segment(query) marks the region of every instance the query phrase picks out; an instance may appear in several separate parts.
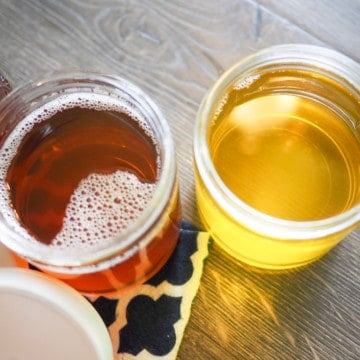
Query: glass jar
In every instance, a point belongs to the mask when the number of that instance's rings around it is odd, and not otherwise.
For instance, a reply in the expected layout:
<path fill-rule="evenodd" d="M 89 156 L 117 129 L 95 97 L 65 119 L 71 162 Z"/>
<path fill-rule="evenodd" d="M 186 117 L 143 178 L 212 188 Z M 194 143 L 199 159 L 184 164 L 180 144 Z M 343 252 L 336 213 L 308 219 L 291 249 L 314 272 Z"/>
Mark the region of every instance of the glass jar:
<path fill-rule="evenodd" d="M 174 145 L 168 124 L 156 105 L 143 91 L 121 77 L 85 72 L 52 74 L 49 78 L 25 85 L 13 92 L 0 103 L 0 154 L 2 158 L 0 192 L 1 211 L 0 216 L 1 241 L 16 254 L 20 266 L 33 266 L 62 280 L 84 294 L 109 294 L 121 291 L 147 279 L 160 269 L 171 255 L 177 243 L 180 225 L 180 205 Z"/>
<path fill-rule="evenodd" d="M 283 269 L 303 265 L 318 259 L 343 239 L 346 235 L 357 227 L 360 216 L 360 142 L 360 65 L 353 60 L 333 50 L 311 45 L 291 44 L 270 47 L 244 59 L 225 72 L 205 96 L 198 112 L 194 138 L 194 157 L 196 172 L 196 190 L 199 213 L 204 225 L 219 245 L 238 260 L 256 267 L 272 269 Z"/>

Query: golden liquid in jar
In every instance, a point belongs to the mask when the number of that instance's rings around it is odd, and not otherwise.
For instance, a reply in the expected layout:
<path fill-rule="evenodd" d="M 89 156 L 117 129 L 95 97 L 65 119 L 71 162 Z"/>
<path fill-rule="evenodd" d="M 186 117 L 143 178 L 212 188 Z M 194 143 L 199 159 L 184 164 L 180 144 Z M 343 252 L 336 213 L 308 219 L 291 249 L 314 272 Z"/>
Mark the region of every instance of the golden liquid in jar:
<path fill-rule="evenodd" d="M 330 217 L 344 212 L 359 202 L 360 168 L 360 144 L 350 123 L 342 118 L 340 114 L 318 100 L 299 94 L 275 92 L 257 96 L 243 103 L 236 104 L 237 94 L 236 88 L 228 94 L 226 106 L 231 109 L 220 114 L 210 134 L 209 141 L 210 152 L 216 169 L 223 181 L 237 197 L 252 207 L 267 214 L 283 219 L 299 221 L 316 220 Z"/>
<path fill-rule="evenodd" d="M 360 165 L 360 143 L 355 116 L 359 116 L 359 103 L 353 103 L 346 92 L 331 80 L 306 72 L 289 70 L 271 72 L 251 77 L 240 83 L 234 83 L 215 108 L 208 135 L 208 145 L 214 166 L 223 183 L 242 201 L 256 210 L 280 219 L 296 221 L 312 221 L 328 218 L 344 212 L 359 203 Z M 282 268 L 296 266 L 313 260 L 339 241 L 335 235 L 317 242 L 305 241 L 278 240 L 274 234 L 264 234 L 261 229 L 251 229 L 245 224 L 237 224 L 233 217 L 218 205 L 204 186 L 198 174 L 197 199 L 201 218 L 216 240 L 232 255 L 253 265 L 271 268 Z M 342 110 L 342 105 L 350 109 L 347 113 Z"/>

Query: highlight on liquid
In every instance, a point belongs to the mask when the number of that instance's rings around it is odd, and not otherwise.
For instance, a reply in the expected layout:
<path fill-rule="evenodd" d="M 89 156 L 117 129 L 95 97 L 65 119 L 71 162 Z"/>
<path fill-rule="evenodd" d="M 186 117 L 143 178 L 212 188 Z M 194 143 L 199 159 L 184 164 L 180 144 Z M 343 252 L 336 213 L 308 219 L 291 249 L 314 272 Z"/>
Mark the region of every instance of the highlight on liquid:
<path fill-rule="evenodd" d="M 0 150 L 0 176 L 7 181 L 0 183 L 0 196 L 1 212 L 9 237 L 17 238 L 13 244 L 9 239 L 3 241 L 16 252 L 20 243 L 20 256 L 24 249 L 35 256 L 29 260 L 44 271 L 62 279 L 83 293 L 106 293 L 116 291 L 143 280 L 158 270 L 169 257 L 176 244 L 179 232 L 180 208 L 175 166 L 168 162 L 173 150 L 166 125 L 152 124 L 149 116 L 128 100 L 99 91 L 83 91 L 79 90 L 74 93 L 61 92 L 19 120 L 3 140 Z M 152 208 L 155 196 L 158 208 Z M 36 258 L 36 248 L 43 254 Z M 159 185 L 162 190 L 160 202 L 158 191 Z M 167 172 L 164 179 L 164 165 Z M 51 259 L 53 253 L 57 258 Z M 19 263 L 24 264 L 20 258 Z"/>
<path fill-rule="evenodd" d="M 239 97 L 235 88 L 227 95 L 228 101 L 226 106 L 232 109 L 220 113 L 209 133 L 209 148 L 215 168 L 220 177 L 233 193 L 248 205 L 266 214 L 287 220 L 308 221 L 323 219 L 343 213 L 359 202 L 360 176 L 358 169 L 360 164 L 360 146 L 354 130 L 341 116 L 326 105 L 315 99 L 296 94 L 279 92 L 261 95 L 239 104 L 231 101 Z M 278 75 L 272 74 L 272 82 Z M 291 75 L 282 73 L 282 77 Z"/>
<path fill-rule="evenodd" d="M 246 263 L 260 267 L 277 269 L 302 265 L 317 258 L 339 242 L 356 224 L 357 208 L 360 201 L 360 176 L 359 91 L 343 78 L 321 68 L 321 58 L 315 67 L 307 57 L 302 63 L 300 47 L 281 47 L 262 52 L 251 68 L 251 59 L 247 60 L 230 70 L 214 87 L 200 109 L 195 138 L 196 191 L 200 217 L 217 242 L 232 255 Z M 316 58 L 320 50 L 309 47 L 308 51 Z"/>

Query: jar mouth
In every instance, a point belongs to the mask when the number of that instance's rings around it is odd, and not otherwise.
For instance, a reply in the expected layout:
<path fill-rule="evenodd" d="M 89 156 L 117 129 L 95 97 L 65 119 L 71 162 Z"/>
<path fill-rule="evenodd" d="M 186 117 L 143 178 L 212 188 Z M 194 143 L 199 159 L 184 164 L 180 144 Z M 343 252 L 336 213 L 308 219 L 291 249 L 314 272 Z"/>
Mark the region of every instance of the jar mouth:
<path fill-rule="evenodd" d="M 80 272 L 96 271 L 100 269 L 126 260 L 147 245 L 161 225 L 162 214 L 176 186 L 176 176 L 175 149 L 169 126 L 161 111 L 148 95 L 135 85 L 116 75 L 104 74 L 88 71 L 70 71 L 53 73 L 46 78 L 19 87 L 0 102 L 0 126 L 4 127 L 4 121 L 12 115 L 16 105 L 23 105 L 22 109 L 16 108 L 17 116 L 25 116 L 44 104 L 61 95 L 77 93 L 83 93 L 100 94 L 106 97 L 113 97 L 125 101 L 127 106 L 138 112 L 147 122 L 158 143 L 160 165 L 155 190 L 151 198 L 137 218 L 124 230 L 110 239 L 105 244 L 84 250 L 80 248 L 68 249 L 46 245 L 36 240 L 31 241 L 23 239 L 21 235 L 7 220 L 0 212 L 0 223 L 1 241 L 14 252 L 34 263 L 54 271 L 67 272 L 71 271 Z M 5 125 L 5 131 L 11 133 L 15 126 L 11 125 Z M 1 179 L 1 186 L 5 186 L 5 179 Z"/>
<path fill-rule="evenodd" d="M 266 234 L 274 238 L 286 240 L 300 240 L 320 238 L 333 234 L 355 225 L 360 221 L 360 204 L 356 205 L 344 212 L 336 215 L 321 219 L 300 221 L 283 219 L 260 211 L 243 201 L 232 192 L 219 176 L 212 160 L 208 145 L 209 128 L 213 119 L 214 105 L 232 84 L 239 79 L 245 81 L 252 81 L 251 77 L 255 70 L 266 67 L 271 70 L 285 68 L 307 70 L 311 69 L 323 75 L 332 77 L 336 81 L 342 82 L 344 86 L 348 86 L 350 91 L 355 91 L 358 105 L 360 101 L 359 90 L 360 80 L 360 66 L 353 60 L 333 50 L 313 45 L 295 44 L 288 44 L 269 47 L 245 58 L 226 71 L 216 82 L 203 99 L 197 114 L 194 135 L 194 158 L 196 167 L 202 182 L 213 200 L 231 217 L 237 222 L 259 233 Z"/>

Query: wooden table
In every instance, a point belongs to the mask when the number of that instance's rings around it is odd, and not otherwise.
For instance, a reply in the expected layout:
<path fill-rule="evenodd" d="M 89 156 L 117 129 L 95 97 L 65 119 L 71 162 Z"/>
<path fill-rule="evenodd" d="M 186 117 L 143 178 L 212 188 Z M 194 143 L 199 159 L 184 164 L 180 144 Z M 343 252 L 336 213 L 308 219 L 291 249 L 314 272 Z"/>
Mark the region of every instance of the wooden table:
<path fill-rule="evenodd" d="M 356 60 L 360 61 L 360 0 L 261 0 L 257 1 L 245 0 L 132 0 L 0 0 L 0 67 L 5 68 L 16 86 L 55 69 L 82 68 L 118 73 L 141 87 L 158 103 L 170 123 L 176 142 L 181 183 L 184 218 L 199 225 L 194 198 L 192 154 L 192 136 L 195 117 L 199 104 L 206 91 L 225 69 L 244 56 L 264 47 L 275 44 L 294 42 L 318 44 L 336 48 Z M 178 359 L 287 359 L 360 359 L 360 231 L 355 231 L 340 245 L 319 261 L 303 269 L 273 274 L 252 271 L 238 264 L 214 245 L 207 261 L 199 291 L 193 305 L 192 315 L 178 355 Z"/>

